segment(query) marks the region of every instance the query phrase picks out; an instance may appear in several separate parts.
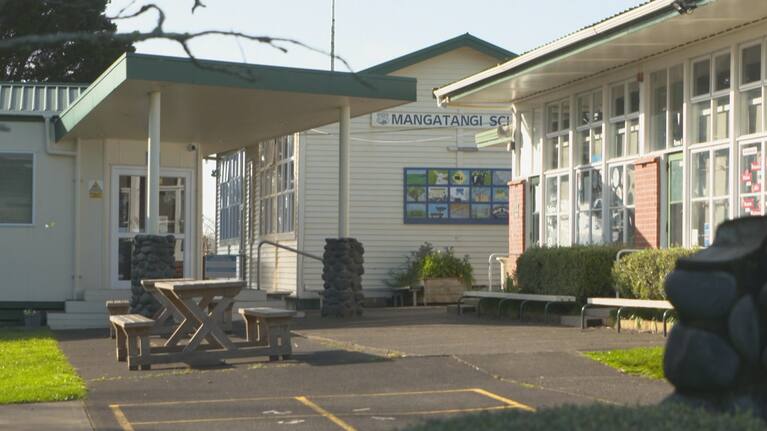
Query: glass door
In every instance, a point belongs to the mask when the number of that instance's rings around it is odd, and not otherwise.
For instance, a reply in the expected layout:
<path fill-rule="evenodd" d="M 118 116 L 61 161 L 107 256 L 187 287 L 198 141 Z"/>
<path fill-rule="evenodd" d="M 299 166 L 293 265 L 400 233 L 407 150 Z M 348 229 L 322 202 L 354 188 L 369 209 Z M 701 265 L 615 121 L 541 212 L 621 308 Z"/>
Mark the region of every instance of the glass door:
<path fill-rule="evenodd" d="M 668 160 L 667 173 L 668 182 L 667 229 L 668 247 L 674 247 L 683 246 L 683 198 L 684 194 L 683 189 L 684 180 L 683 167 L 683 157 L 682 153 L 676 153 L 669 156 Z"/>
<path fill-rule="evenodd" d="M 145 220 L 146 208 L 146 175 L 143 169 L 114 168 L 112 179 L 112 242 L 110 247 L 112 256 L 111 269 L 112 288 L 129 288 L 131 281 L 131 256 L 134 236 L 146 232 Z M 192 273 L 186 262 L 191 262 L 187 242 L 190 231 L 187 216 L 190 212 L 190 203 L 187 197 L 187 190 L 191 176 L 189 172 L 173 172 L 167 171 L 160 177 L 159 218 L 159 235 L 173 235 L 176 239 L 174 254 L 176 262 L 176 276 L 188 276 Z"/>

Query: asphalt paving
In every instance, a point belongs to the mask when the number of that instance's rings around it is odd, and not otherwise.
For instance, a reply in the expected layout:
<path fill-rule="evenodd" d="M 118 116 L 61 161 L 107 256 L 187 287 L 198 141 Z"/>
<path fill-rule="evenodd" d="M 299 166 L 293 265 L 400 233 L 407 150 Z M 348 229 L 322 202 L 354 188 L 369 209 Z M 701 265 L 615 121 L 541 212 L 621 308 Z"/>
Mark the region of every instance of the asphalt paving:
<path fill-rule="evenodd" d="M 443 308 L 369 310 L 364 317 L 347 320 L 322 319 L 312 313 L 297 322 L 294 333 L 294 357 L 288 361 L 269 362 L 261 358 L 233 361 L 219 367 L 191 368 L 185 364 L 154 366 L 151 371 L 128 371 L 126 364 L 115 361 L 113 340 L 106 337 L 106 331 L 64 331 L 57 333 L 62 349 L 86 381 L 90 392 L 84 404 L 94 430 L 130 431 L 157 430 L 384 430 L 397 429 L 428 419 L 484 411 L 515 409 L 532 410 L 556 405 L 601 402 L 627 404 L 658 402 L 671 392 L 671 386 L 664 382 L 629 376 L 585 358 L 580 352 L 638 346 L 662 345 L 663 336 L 625 332 L 620 334 L 605 328 L 584 330 L 554 326 L 529 324 L 470 315 L 448 315 Z"/>

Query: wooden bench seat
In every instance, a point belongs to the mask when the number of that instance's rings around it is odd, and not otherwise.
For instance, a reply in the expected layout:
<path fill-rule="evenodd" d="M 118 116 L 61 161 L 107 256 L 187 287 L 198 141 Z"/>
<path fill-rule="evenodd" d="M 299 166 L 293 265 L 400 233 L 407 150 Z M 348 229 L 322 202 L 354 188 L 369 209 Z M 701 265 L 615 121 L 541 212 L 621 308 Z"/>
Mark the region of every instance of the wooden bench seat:
<path fill-rule="evenodd" d="M 545 303 L 544 312 L 544 321 L 548 321 L 548 311 L 551 304 L 560 303 L 575 303 L 577 299 L 573 296 L 565 295 L 554 295 L 530 294 L 506 292 L 486 291 L 465 291 L 460 299 L 458 303 L 458 314 L 462 314 L 462 304 L 468 299 L 473 299 L 478 300 L 476 305 L 477 315 L 479 315 L 480 305 L 482 300 L 492 299 L 499 300 L 498 307 L 498 314 L 500 317 L 503 304 L 508 301 L 520 301 L 519 316 L 520 321 L 523 317 L 524 306 L 530 302 L 541 302 Z"/>
<path fill-rule="evenodd" d="M 239 309 L 239 314 L 241 314 L 245 321 L 247 340 L 254 345 L 261 346 L 268 346 L 271 350 L 270 360 L 285 359 L 289 359 L 292 353 L 292 348 L 290 328 L 292 320 L 296 313 L 294 310 L 266 307 L 257 307 L 255 308 L 243 308 Z"/>
<path fill-rule="evenodd" d="M 127 300 L 106 300 L 106 306 L 107 312 L 109 317 L 116 315 L 120 315 L 129 314 L 130 310 L 130 302 Z M 113 325 L 109 325 L 110 338 L 115 338 L 115 333 Z"/>
<path fill-rule="evenodd" d="M 581 314 L 581 328 L 585 330 L 585 312 L 589 307 L 594 306 L 618 308 L 616 315 L 616 326 L 617 332 L 621 332 L 621 314 L 624 308 L 632 308 L 665 310 L 662 317 L 663 327 L 663 335 L 667 336 L 667 319 L 670 312 L 674 310 L 673 306 L 670 302 L 663 300 L 646 300 L 622 298 L 599 297 L 597 298 L 588 298 L 586 304 L 582 307 Z"/>
<path fill-rule="evenodd" d="M 150 359 L 150 333 L 155 323 L 153 319 L 148 318 L 139 314 L 126 314 L 110 316 L 110 322 L 116 333 L 116 353 L 118 361 L 127 361 L 130 370 L 136 370 L 140 367 L 143 371 L 151 368 Z"/>

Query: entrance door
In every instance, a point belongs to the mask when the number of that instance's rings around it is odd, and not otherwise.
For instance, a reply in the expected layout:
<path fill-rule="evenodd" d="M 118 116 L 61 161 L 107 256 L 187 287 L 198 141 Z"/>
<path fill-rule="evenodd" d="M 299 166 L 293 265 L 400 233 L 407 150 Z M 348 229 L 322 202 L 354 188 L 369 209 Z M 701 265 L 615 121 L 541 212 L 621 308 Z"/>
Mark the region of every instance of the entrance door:
<path fill-rule="evenodd" d="M 667 174 L 668 182 L 667 230 L 668 246 L 670 247 L 683 246 L 683 201 L 684 191 L 683 186 L 684 182 L 683 163 L 683 157 L 682 153 L 676 153 L 668 156 L 668 170 Z"/>
<path fill-rule="evenodd" d="M 113 288 L 130 288 L 131 276 L 131 258 L 133 239 L 136 235 L 145 233 L 146 193 L 146 169 L 137 168 L 113 168 L 111 194 L 112 203 L 111 238 L 110 248 L 111 260 L 111 284 Z M 163 170 L 160 182 L 159 213 L 159 234 L 164 235 L 174 235 L 176 239 L 175 254 L 177 276 L 191 277 L 191 255 L 188 241 L 191 233 L 191 200 L 187 194 L 189 185 L 191 185 L 191 172 L 183 170 Z"/>

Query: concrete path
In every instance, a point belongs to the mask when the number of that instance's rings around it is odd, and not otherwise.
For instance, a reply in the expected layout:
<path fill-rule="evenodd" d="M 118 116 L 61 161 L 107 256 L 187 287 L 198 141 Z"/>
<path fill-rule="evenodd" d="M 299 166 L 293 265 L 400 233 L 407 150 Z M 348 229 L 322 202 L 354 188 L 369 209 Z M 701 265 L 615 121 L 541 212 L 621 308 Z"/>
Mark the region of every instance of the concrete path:
<path fill-rule="evenodd" d="M 0 405 L 0 430 L 29 431 L 49 430 L 70 431 L 88 431 L 92 429 L 82 401 L 70 401 L 66 402 L 25 404 Z"/>
<path fill-rule="evenodd" d="M 662 336 L 629 333 L 617 334 L 608 329 L 581 330 L 560 327 L 528 325 L 482 317 L 447 315 L 444 308 L 368 310 L 364 318 L 348 320 L 321 319 L 312 313 L 297 323 L 293 360 L 267 363 L 262 358 L 237 362 L 219 368 L 191 369 L 183 364 L 157 367 L 150 371 L 128 371 L 126 364 L 115 362 L 113 341 L 105 337 L 105 331 L 74 331 L 58 333 L 62 348 L 88 384 L 89 392 L 86 408 L 95 430 L 258 430 L 265 429 L 360 430 L 397 429 L 429 418 L 508 409 L 533 409 L 561 404 L 603 402 L 627 404 L 658 402 L 672 390 L 665 382 L 627 376 L 583 357 L 581 351 L 663 344 Z"/>

